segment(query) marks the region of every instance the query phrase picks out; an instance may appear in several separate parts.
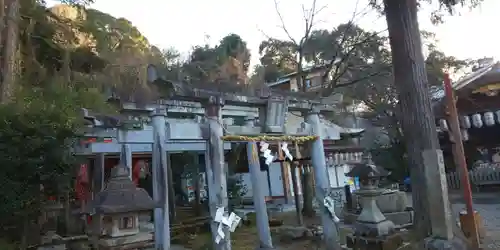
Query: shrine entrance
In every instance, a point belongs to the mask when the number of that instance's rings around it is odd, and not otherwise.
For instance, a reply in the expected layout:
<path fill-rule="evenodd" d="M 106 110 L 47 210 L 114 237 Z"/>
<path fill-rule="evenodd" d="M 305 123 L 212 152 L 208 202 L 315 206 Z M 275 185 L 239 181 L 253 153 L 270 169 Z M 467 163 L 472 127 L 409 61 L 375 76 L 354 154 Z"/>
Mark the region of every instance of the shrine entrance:
<path fill-rule="evenodd" d="M 472 73 L 461 80 L 452 84 L 457 99 L 456 104 L 460 125 L 460 133 L 462 137 L 464 152 L 471 182 L 475 187 L 496 185 L 500 186 L 500 104 L 498 100 L 500 76 L 500 64 L 487 63 L 482 65 Z M 461 188 L 459 175 L 456 170 L 452 152 L 453 138 L 449 138 L 449 124 L 446 118 L 447 108 L 444 103 L 444 97 L 436 103 L 434 109 L 437 119 L 440 141 L 446 165 L 448 184 L 451 189 Z"/>

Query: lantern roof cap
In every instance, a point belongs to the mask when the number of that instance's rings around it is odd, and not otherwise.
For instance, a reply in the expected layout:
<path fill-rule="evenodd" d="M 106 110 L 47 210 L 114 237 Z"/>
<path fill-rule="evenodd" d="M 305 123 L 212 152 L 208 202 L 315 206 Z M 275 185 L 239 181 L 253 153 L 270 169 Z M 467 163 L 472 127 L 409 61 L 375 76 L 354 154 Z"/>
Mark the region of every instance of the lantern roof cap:
<path fill-rule="evenodd" d="M 91 209 L 95 209 L 96 214 L 110 214 L 134 212 L 148 211 L 155 208 L 155 203 L 149 195 L 144 189 L 136 187 L 135 183 L 130 179 L 128 171 L 123 165 L 118 165 L 113 168 L 111 172 L 111 177 L 107 183 L 105 188 L 101 192 L 97 193 L 94 200 L 91 204 Z"/>
<path fill-rule="evenodd" d="M 385 177 L 389 175 L 391 171 L 388 171 L 382 167 L 380 167 L 374 164 L 372 160 L 371 155 L 367 153 L 363 154 L 363 158 L 362 162 L 358 163 L 348 163 L 347 165 L 351 166 L 351 171 L 350 171 L 345 175 L 349 177 L 370 178 L 376 178 Z"/>

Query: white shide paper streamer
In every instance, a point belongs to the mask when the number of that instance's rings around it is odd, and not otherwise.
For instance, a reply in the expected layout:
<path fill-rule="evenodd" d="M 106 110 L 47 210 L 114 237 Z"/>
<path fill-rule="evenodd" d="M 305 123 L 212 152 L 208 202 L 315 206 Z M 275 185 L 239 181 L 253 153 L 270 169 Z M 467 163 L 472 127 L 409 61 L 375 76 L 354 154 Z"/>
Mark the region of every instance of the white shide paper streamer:
<path fill-rule="evenodd" d="M 225 208 L 223 207 L 219 207 L 216 212 L 215 216 L 214 221 L 218 223 L 217 235 L 215 239 L 216 244 L 219 244 L 221 240 L 223 240 L 225 236 L 224 230 L 224 227 L 228 227 L 228 228 L 230 232 L 234 232 L 241 220 L 241 217 L 232 212 L 229 216 L 225 215 Z"/>

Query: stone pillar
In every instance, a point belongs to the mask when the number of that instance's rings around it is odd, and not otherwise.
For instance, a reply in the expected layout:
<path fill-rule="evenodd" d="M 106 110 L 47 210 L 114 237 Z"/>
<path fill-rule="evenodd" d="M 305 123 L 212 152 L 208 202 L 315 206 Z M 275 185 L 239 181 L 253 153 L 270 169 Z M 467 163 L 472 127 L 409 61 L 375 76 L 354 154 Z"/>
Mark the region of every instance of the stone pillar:
<path fill-rule="evenodd" d="M 437 170 L 427 171 L 425 172 L 426 182 L 429 191 L 426 195 L 431 208 L 429 212 L 430 222 L 432 229 L 432 236 L 436 238 L 449 240 L 453 239 L 451 212 L 448 195 L 446 176 L 443 155 L 441 150 L 424 150 L 422 154 L 425 166 L 436 166 Z"/>
<path fill-rule="evenodd" d="M 466 240 L 459 237 L 454 237 L 453 232 L 453 223 L 451 216 L 451 208 L 449 203 L 446 179 L 446 175 L 444 171 L 444 160 L 441 150 L 426 150 L 421 153 L 424 160 L 424 165 L 429 166 L 436 166 L 436 169 L 426 169 L 425 176 L 428 193 L 425 194 L 431 208 L 429 212 L 430 222 L 432 230 L 432 235 L 424 240 L 424 248 L 431 250 L 439 250 L 443 249 L 462 250 L 468 249 Z M 472 241 L 473 249 L 476 249 L 473 242 Z M 472 240 L 477 240 L 477 238 L 473 238 Z"/>
<path fill-rule="evenodd" d="M 314 175 L 316 182 L 316 198 L 321 208 L 320 210 L 324 236 L 325 244 L 327 250 L 337 250 L 341 249 L 338 237 L 338 230 L 328 211 L 328 210 L 324 203 L 324 199 L 330 189 L 330 185 L 328 181 L 328 174 L 326 166 L 326 162 L 324 148 L 322 139 L 323 137 L 319 115 L 319 111 L 314 107 L 307 115 L 307 121 L 310 125 L 312 130 L 312 134 L 318 136 L 319 138 L 311 143 L 311 160 L 313 165 Z"/>
<path fill-rule="evenodd" d="M 226 211 L 228 206 L 227 187 L 227 180 L 225 168 L 223 142 L 222 140 L 223 132 L 222 116 L 221 111 L 224 101 L 218 97 L 211 97 L 205 107 L 208 129 L 207 140 L 206 169 L 207 179 L 209 188 L 209 207 L 212 220 L 215 219 L 217 208 L 223 207 Z M 231 250 L 230 233 L 227 227 L 224 227 L 224 237 L 217 245 L 216 240 L 219 222 L 217 224 L 214 220 L 211 225 L 212 236 L 215 250 Z"/>
<path fill-rule="evenodd" d="M 168 167 L 166 159 L 166 150 L 165 146 L 166 138 L 166 118 L 167 114 L 165 109 L 155 109 L 152 114 L 153 136 L 152 160 L 153 198 L 157 206 L 154 211 L 155 247 L 156 250 L 170 250 L 170 234 L 169 215 L 168 194 L 167 190 L 168 186 L 168 180 L 167 175 Z"/>
<path fill-rule="evenodd" d="M 260 171 L 261 173 L 257 146 L 255 142 L 247 142 L 247 154 L 249 170 L 251 177 L 254 207 L 256 212 L 256 223 L 258 230 L 259 241 L 259 245 L 258 249 L 273 249 L 272 241 L 269 224 L 269 221 L 265 199 L 266 195 L 262 187 L 263 180 L 261 178 Z M 251 117 L 247 117 L 245 122 L 247 127 L 253 127 L 253 120 Z"/>
<path fill-rule="evenodd" d="M 126 143 L 122 143 L 124 144 L 121 144 L 120 161 L 120 165 L 124 166 L 127 170 L 129 175 L 129 178 L 132 179 L 132 153 L 131 149 L 130 144 Z M 121 133 L 122 138 L 128 138 L 127 135 L 128 131 L 124 130 L 119 130 L 120 135 Z"/>

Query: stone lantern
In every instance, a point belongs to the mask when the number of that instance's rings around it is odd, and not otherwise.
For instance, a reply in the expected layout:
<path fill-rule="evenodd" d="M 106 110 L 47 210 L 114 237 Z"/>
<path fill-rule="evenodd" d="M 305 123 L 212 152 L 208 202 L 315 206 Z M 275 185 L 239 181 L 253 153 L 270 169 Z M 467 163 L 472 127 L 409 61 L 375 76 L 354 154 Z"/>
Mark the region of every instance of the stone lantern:
<path fill-rule="evenodd" d="M 362 210 L 354 224 L 354 235 L 348 236 L 347 239 L 348 246 L 354 249 L 378 250 L 395 249 L 402 244 L 402 237 L 396 237 L 394 223 L 385 217 L 377 205 L 376 198 L 382 194 L 384 190 L 378 187 L 380 180 L 391 173 L 383 168 L 374 165 L 369 156 L 364 156 L 362 163 L 353 163 L 349 165 L 353 166 L 347 176 L 352 177 L 358 177 L 360 182 L 360 187 L 355 193 L 361 197 L 362 203 Z"/>
<path fill-rule="evenodd" d="M 91 208 L 94 213 L 93 217 L 99 219 L 100 225 L 98 231 L 99 240 L 98 245 L 104 248 L 123 247 L 123 245 L 138 244 L 152 241 L 152 237 L 151 233 L 141 233 L 139 229 L 139 216 L 143 214 L 149 214 L 155 207 L 155 203 L 145 190 L 137 187 L 130 178 L 127 169 L 123 166 L 118 165 L 112 169 L 111 177 L 102 191 L 96 194 L 95 198 L 91 204 Z"/>

